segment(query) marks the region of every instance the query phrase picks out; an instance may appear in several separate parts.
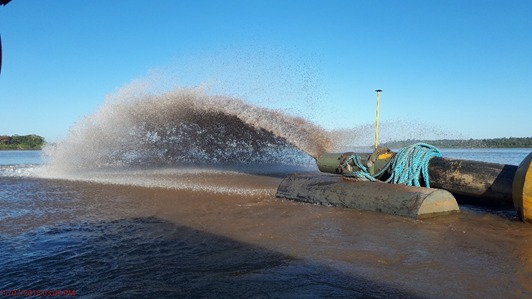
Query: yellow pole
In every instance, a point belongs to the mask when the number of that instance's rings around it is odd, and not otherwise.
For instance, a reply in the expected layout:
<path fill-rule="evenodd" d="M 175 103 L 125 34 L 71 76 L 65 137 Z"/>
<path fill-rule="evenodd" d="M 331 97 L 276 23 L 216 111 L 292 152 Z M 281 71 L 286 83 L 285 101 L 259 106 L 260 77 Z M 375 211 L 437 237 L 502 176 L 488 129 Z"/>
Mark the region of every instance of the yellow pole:
<path fill-rule="evenodd" d="M 378 147 L 378 140 L 379 122 L 379 115 L 380 97 L 380 93 L 383 91 L 379 89 L 377 91 L 376 89 L 377 95 L 376 114 L 376 121 L 375 140 L 375 149 L 379 148 Z"/>

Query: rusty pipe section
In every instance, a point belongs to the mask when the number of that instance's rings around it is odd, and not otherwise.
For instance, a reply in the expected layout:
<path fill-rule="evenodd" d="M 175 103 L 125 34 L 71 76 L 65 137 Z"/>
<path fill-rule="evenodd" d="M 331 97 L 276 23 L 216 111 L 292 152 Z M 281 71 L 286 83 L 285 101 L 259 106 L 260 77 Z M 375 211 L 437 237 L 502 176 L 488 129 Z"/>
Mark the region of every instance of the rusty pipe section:
<path fill-rule="evenodd" d="M 447 190 L 454 194 L 472 197 L 483 198 L 500 202 L 508 203 L 512 203 L 512 184 L 518 167 L 513 165 L 508 165 L 467 160 L 444 158 L 435 157 L 430 160 L 429 165 L 429 178 L 431 187 L 443 189 Z M 317 158 L 317 166 L 321 172 L 340 174 L 339 168 L 342 157 L 348 156 L 354 153 L 326 153 Z M 359 154 L 363 163 L 367 163 L 371 154 Z"/>
<path fill-rule="evenodd" d="M 429 188 L 414 187 L 401 185 L 361 181 L 336 175 L 326 174 L 305 173 L 290 175 L 283 180 L 277 190 L 276 196 L 301 202 L 361 210 L 372 211 L 418 219 L 460 212 L 455 199 L 451 193 L 445 190 Z"/>
<path fill-rule="evenodd" d="M 477 161 L 443 158 L 432 158 L 429 163 L 429 177 L 431 184 L 436 188 L 442 188 L 456 194 L 489 199 L 506 203 L 513 203 L 512 198 L 512 185 L 518 166 L 502 164 L 481 162 Z"/>

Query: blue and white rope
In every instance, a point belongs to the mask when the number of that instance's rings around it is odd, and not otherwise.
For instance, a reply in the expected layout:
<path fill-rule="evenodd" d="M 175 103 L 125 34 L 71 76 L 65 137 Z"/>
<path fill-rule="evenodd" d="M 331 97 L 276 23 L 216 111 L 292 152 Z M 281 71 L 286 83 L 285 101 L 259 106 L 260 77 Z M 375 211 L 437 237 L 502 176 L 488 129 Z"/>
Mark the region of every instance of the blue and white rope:
<path fill-rule="evenodd" d="M 376 177 L 380 176 L 391 167 L 391 176 L 385 181 L 386 183 L 401 184 L 412 186 L 421 186 L 420 177 L 426 187 L 430 188 L 428 169 L 429 161 L 434 157 L 442 157 L 440 151 L 435 147 L 431 145 L 423 143 L 417 143 L 403 148 L 397 152 L 394 156 L 383 168 L 380 172 L 372 176 L 366 167 L 361 163 L 360 156 L 355 154 L 346 159 L 342 166 L 346 168 L 349 162 L 359 170 L 343 174 L 346 176 L 354 177 L 362 180 L 371 181 L 377 181 Z"/>

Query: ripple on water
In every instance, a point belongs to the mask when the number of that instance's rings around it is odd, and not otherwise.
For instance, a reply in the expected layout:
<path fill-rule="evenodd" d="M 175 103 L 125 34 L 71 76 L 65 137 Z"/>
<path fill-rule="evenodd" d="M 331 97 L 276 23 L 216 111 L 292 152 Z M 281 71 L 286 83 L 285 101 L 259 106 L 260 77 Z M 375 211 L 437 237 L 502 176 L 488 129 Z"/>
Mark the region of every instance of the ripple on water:
<path fill-rule="evenodd" d="M 166 222 L 156 218 L 148 217 L 90 223 L 90 222 L 47 227 L 43 227 L 15 236 L 0 235 L 0 266 L 2 273 L 0 280 L 0 289 L 76 289 L 76 294 L 91 297 L 130 297 L 142 296 L 165 297 L 187 297 L 320 296 L 339 296 L 384 295 L 407 297 L 406 293 L 359 278 L 348 276 L 336 270 L 259 247 L 208 233 Z"/>

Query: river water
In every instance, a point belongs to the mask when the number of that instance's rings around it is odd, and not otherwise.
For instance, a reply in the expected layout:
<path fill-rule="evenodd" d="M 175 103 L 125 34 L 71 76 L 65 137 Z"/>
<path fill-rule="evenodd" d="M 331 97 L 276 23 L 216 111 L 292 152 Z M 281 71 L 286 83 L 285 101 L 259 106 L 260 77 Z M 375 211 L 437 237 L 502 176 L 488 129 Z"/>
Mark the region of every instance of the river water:
<path fill-rule="evenodd" d="M 107 298 L 277 298 L 322 297 L 363 298 L 532 298 L 532 227 L 518 221 L 512 207 L 483 207 L 460 203 L 461 214 L 423 220 L 416 220 L 376 213 L 305 204 L 276 198 L 274 193 L 282 178 L 293 172 L 317 172 L 313 158 L 324 152 L 336 151 L 348 144 L 363 144 L 359 138 L 366 134 L 356 129 L 328 132 L 305 119 L 251 104 L 239 99 L 206 94 L 199 89 L 177 89 L 162 93 L 140 92 L 131 86 L 111 97 L 93 114 L 79 120 L 70 128 L 66 138 L 55 144 L 48 144 L 42 152 L 0 152 L 0 296 Z M 515 150 L 443 150 L 444 156 L 518 165 L 531 149 Z"/>
<path fill-rule="evenodd" d="M 73 171 L 66 177 L 48 173 L 39 151 L 18 152 L 0 151 L 0 290 L 5 297 L 14 295 L 39 297 L 45 294 L 61 297 L 99 298 L 164 297 L 268 298 L 331 297 L 356 298 L 532 298 L 532 227 L 517 221 L 514 212 L 462 205 L 460 214 L 422 220 L 416 220 L 376 213 L 304 204 L 275 198 L 275 190 L 283 176 L 295 171 L 317 171 L 314 165 L 259 165 L 255 167 L 144 167 L 115 168 L 77 174 Z M 532 149 L 465 149 L 461 150 L 442 150 L 444 156 L 513 164 L 519 163 Z"/>

